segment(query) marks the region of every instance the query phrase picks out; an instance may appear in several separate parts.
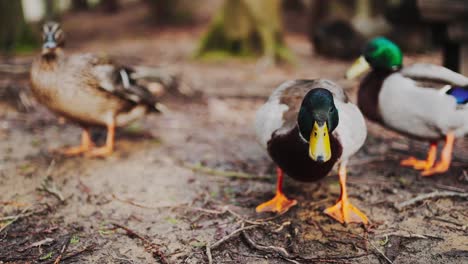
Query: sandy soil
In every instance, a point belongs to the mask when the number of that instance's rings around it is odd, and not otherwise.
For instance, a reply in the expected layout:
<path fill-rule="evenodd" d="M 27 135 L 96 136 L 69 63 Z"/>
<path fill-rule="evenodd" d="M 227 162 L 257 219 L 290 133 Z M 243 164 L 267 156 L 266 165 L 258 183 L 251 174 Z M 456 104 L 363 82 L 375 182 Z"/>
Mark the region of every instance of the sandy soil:
<path fill-rule="evenodd" d="M 369 122 L 368 142 L 350 163 L 349 190 L 352 201 L 370 217 L 373 224 L 366 228 L 358 225 L 342 226 L 321 213 L 338 198 L 339 188 L 336 172 L 319 183 L 303 184 L 286 179 L 286 193 L 300 202 L 297 206 L 282 216 L 255 215 L 254 206 L 274 195 L 274 166 L 263 149 L 256 142 L 252 125 L 255 111 L 276 86 L 286 79 L 323 77 L 337 80 L 354 98 L 356 82 L 343 81 L 342 75 L 349 63 L 330 60 L 314 55 L 305 36 L 290 34 L 286 41 L 298 59 L 295 66 L 270 67 L 256 61 L 201 62 L 191 59 L 197 40 L 206 28 L 205 24 L 172 28 L 131 30 L 139 20 L 125 10 L 119 19 L 107 16 L 93 17 L 93 23 L 84 23 L 90 14 L 71 15 L 64 18 L 64 27 L 70 37 L 70 52 L 102 52 L 146 65 L 165 67 L 180 74 L 186 83 L 203 93 L 203 97 L 194 99 L 168 98 L 165 102 L 172 111 L 167 115 L 152 115 L 118 132 L 117 151 L 112 157 L 105 159 L 67 158 L 49 154 L 48 149 L 78 143 L 80 130 L 76 125 L 61 122 L 40 105 L 34 104 L 32 111 L 22 112 L 3 102 L 0 111 L 0 216 L 17 218 L 1 218 L 0 230 L 0 263 L 52 263 L 62 254 L 62 263 L 208 263 L 211 253 L 213 263 L 464 263 L 468 260 L 468 218 L 466 198 L 454 197 L 428 199 L 398 211 L 398 205 L 416 196 L 433 191 L 463 193 L 468 191 L 468 143 L 466 139 L 459 140 L 456 147 L 454 164 L 449 173 L 431 178 L 421 178 L 416 171 L 398 167 L 399 160 L 411 154 L 424 155 L 426 143 L 412 142 Z M 230 177 L 189 168 L 193 164 L 202 164 L 202 168 L 246 173 L 255 178 Z M 420 61 L 439 63 L 438 54 L 408 56 L 407 62 Z M 21 76 L 2 79 L 1 85 L 8 83 L 26 88 L 27 80 Z M 40 189 L 45 185 L 63 196 L 63 201 L 53 194 Z M 103 132 L 96 129 L 94 138 L 103 143 Z M 231 234 L 243 226 L 248 228 L 243 232 Z M 145 12 L 137 7 L 134 13 Z M 225 243 L 215 244 L 224 237 Z M 214 245 L 209 254 L 206 248 Z"/>

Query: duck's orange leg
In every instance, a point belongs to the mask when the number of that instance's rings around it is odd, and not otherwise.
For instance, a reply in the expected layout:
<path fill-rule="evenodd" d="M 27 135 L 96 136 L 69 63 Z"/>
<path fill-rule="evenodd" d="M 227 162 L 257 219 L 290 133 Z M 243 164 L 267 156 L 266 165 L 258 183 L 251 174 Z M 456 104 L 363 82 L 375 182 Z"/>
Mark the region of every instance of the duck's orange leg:
<path fill-rule="evenodd" d="M 412 167 L 417 170 L 427 170 L 433 167 L 434 166 L 437 155 L 437 142 L 431 142 L 430 146 L 426 160 L 419 160 L 414 157 L 410 157 L 406 159 L 401 161 L 400 165 Z"/>
<path fill-rule="evenodd" d="M 292 207 L 298 203 L 295 199 L 289 200 L 284 194 L 282 190 L 283 177 L 284 177 L 283 171 L 278 167 L 277 170 L 277 181 L 276 194 L 274 198 L 257 206 L 256 211 L 257 213 L 264 212 L 276 212 L 282 214 L 289 210 Z"/>
<path fill-rule="evenodd" d="M 453 146 L 455 138 L 455 136 L 453 132 L 451 132 L 446 135 L 446 142 L 443 148 L 441 155 L 441 159 L 434 167 L 427 169 L 426 169 L 420 174 L 423 176 L 431 176 L 435 174 L 438 174 L 447 172 L 450 166 L 452 157 Z"/>
<path fill-rule="evenodd" d="M 53 150 L 52 151 L 52 152 L 56 152 L 67 156 L 72 156 L 79 155 L 86 152 L 90 151 L 93 147 L 94 145 L 91 139 L 90 133 L 88 128 L 84 128 L 82 132 L 82 134 L 81 145 L 73 147 L 64 148 Z"/>
<path fill-rule="evenodd" d="M 106 142 L 105 146 L 93 149 L 85 155 L 92 157 L 105 157 L 109 156 L 113 153 L 115 140 L 115 130 L 116 128 L 115 123 L 115 119 L 111 119 L 113 120 L 107 125 L 107 135 Z"/>
<path fill-rule="evenodd" d="M 346 164 L 340 164 L 339 173 L 339 177 L 341 189 L 341 193 L 339 201 L 333 206 L 326 209 L 324 213 L 328 215 L 341 223 L 352 223 L 350 222 L 368 224 L 368 220 L 367 216 L 358 209 L 352 205 L 348 199 L 346 184 L 347 173 L 346 170 Z"/>

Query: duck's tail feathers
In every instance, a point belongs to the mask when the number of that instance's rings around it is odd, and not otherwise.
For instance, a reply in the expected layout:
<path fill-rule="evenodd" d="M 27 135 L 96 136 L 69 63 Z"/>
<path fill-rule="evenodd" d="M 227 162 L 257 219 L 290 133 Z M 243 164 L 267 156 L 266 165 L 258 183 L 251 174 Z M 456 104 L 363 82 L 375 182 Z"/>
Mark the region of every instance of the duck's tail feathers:
<path fill-rule="evenodd" d="M 130 68 L 126 67 L 122 67 L 117 69 L 116 74 L 116 78 L 115 82 L 118 83 L 114 93 L 123 98 L 136 104 L 140 104 L 147 105 L 151 111 L 158 112 L 164 112 L 159 107 L 163 108 L 161 103 L 159 102 L 157 93 L 152 93 L 150 89 L 146 86 L 139 84 L 136 79 L 132 77 L 134 70 Z"/>

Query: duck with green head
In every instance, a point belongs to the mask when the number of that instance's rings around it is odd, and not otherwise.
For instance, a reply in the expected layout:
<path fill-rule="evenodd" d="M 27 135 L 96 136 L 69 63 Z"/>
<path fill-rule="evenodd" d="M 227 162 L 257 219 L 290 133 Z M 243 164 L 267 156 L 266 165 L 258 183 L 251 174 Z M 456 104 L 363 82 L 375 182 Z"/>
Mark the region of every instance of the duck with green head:
<path fill-rule="evenodd" d="M 430 142 L 430 147 L 426 160 L 421 160 L 411 157 L 402 161 L 400 165 L 409 166 L 422 171 L 423 177 L 446 172 L 450 166 L 454 141 L 456 137 L 462 137 L 468 133 L 468 78 L 441 66 L 429 64 L 415 64 L 408 67 L 403 67 L 403 56 L 401 51 L 395 43 L 383 37 L 370 40 L 364 49 L 363 54 L 347 72 L 345 76 L 349 79 L 357 77 L 370 69 L 370 73 L 361 81 L 358 94 L 358 106 L 366 117 L 391 129 L 416 139 L 426 140 Z M 440 161 L 436 162 L 437 156 L 437 142 L 445 138 L 445 145 L 442 151 Z"/>
<path fill-rule="evenodd" d="M 258 110 L 255 123 L 257 137 L 277 166 L 277 184 L 275 197 L 269 201 L 261 204 L 256 208 L 256 212 L 272 212 L 283 213 L 293 206 L 297 204 L 296 200 L 287 199 L 282 190 L 283 172 L 297 180 L 307 182 L 319 180 L 327 175 L 338 162 L 339 164 L 339 176 L 341 188 L 341 195 L 337 204 L 325 210 L 325 213 L 342 223 L 358 222 L 367 224 L 368 220 L 365 214 L 352 205 L 348 198 L 346 186 L 346 165 L 350 157 L 359 150 L 364 143 L 367 133 L 364 117 L 356 106 L 349 102 L 343 90 L 331 81 L 321 79 L 317 80 L 298 80 L 285 82 L 274 91 L 267 102 Z"/>

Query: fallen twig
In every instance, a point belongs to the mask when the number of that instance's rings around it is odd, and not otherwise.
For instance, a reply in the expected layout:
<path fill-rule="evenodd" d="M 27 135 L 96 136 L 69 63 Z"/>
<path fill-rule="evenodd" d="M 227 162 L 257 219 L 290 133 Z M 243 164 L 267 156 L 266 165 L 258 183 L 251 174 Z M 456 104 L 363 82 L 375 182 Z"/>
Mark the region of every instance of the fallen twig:
<path fill-rule="evenodd" d="M 206 248 L 206 254 L 208 258 L 208 263 L 211 264 L 213 263 L 212 255 L 211 252 L 211 248 L 210 243 L 207 243 Z"/>
<path fill-rule="evenodd" d="M 234 237 L 243 231 L 250 229 L 256 228 L 260 225 L 256 225 L 244 226 L 244 223 L 243 223 L 240 228 L 239 228 L 235 230 L 231 233 L 225 236 L 213 244 L 210 248 L 212 250 L 216 248 L 233 237 Z"/>
<path fill-rule="evenodd" d="M 389 264 L 393 264 L 393 262 L 383 253 L 385 252 L 383 252 L 368 239 L 366 239 L 373 248 L 386 260 Z"/>
<path fill-rule="evenodd" d="M 435 184 L 436 187 L 441 189 L 450 191 L 464 193 L 468 191 L 466 190 L 465 189 L 452 186 L 450 186 L 439 184 Z"/>
<path fill-rule="evenodd" d="M 52 195 L 56 197 L 60 202 L 64 202 L 65 200 L 64 196 L 62 194 L 55 184 L 50 176 L 48 176 L 42 181 L 41 185 L 38 189 L 39 191 L 43 191 Z"/>
<path fill-rule="evenodd" d="M 224 206 L 223 205 L 222 210 L 214 210 L 196 207 L 189 207 L 187 206 L 186 208 L 197 211 L 204 212 L 210 214 L 220 215 L 223 214 L 228 213 L 242 221 L 249 224 L 256 225 L 265 224 L 269 219 L 263 220 L 265 219 L 259 220 L 250 220 L 230 209 L 229 206 Z"/>
<path fill-rule="evenodd" d="M 114 194 L 112 194 L 113 199 L 114 199 L 120 202 L 130 204 L 130 205 L 145 209 L 151 209 L 155 210 L 156 209 L 171 208 L 176 207 L 183 206 L 186 204 L 184 203 L 175 205 L 171 205 L 153 206 L 153 207 L 138 203 L 130 199 L 123 199 L 118 197 Z"/>
<path fill-rule="evenodd" d="M 46 237 L 46 238 L 39 241 L 33 243 L 17 251 L 22 252 L 23 252 L 27 250 L 28 249 L 32 248 L 37 247 L 48 244 L 54 241 L 54 239 Z"/>
<path fill-rule="evenodd" d="M 68 236 L 67 235 L 66 240 L 59 254 L 56 259 L 55 258 L 54 264 L 59 264 L 61 260 L 63 257 L 63 255 L 66 251 L 67 250 L 70 243 L 70 236 Z"/>
<path fill-rule="evenodd" d="M 3 206 L 7 206 L 20 207 L 24 207 L 29 205 L 29 204 L 17 202 L 15 201 L 0 201 L 0 205 Z"/>
<path fill-rule="evenodd" d="M 94 250 L 96 246 L 97 245 L 93 244 L 88 246 L 87 246 L 81 250 L 75 252 L 69 253 L 71 254 L 65 255 L 62 259 L 62 260 L 66 260 L 77 256 L 83 253 Z"/>
<path fill-rule="evenodd" d="M 249 245 L 250 246 L 258 250 L 269 253 L 274 253 L 278 254 L 283 257 L 288 259 L 291 257 L 287 250 L 281 247 L 271 246 L 266 246 L 257 244 L 255 241 L 253 241 L 251 237 L 245 232 L 244 231 L 246 230 L 241 230 L 243 236 Z M 293 262 L 297 263 L 299 262 L 295 261 Z"/>
<path fill-rule="evenodd" d="M 110 222 L 110 224 L 117 228 L 123 229 L 129 236 L 138 238 L 142 241 L 144 245 L 146 250 L 150 252 L 154 258 L 158 258 L 163 264 L 168 264 L 168 261 L 167 261 L 165 256 L 161 250 L 160 251 L 159 246 L 149 240 L 131 229 L 130 228 L 115 222 Z"/>
<path fill-rule="evenodd" d="M 265 176 L 260 176 L 246 173 L 242 172 L 230 171 L 218 170 L 198 164 L 190 164 L 184 163 L 183 166 L 193 171 L 198 172 L 205 173 L 210 175 L 219 176 L 238 179 L 247 179 L 251 180 L 268 181 L 272 178 L 271 177 Z"/>
<path fill-rule="evenodd" d="M 402 231 L 398 231 L 382 234 L 383 235 L 379 235 L 376 237 L 381 237 L 396 236 L 406 238 L 411 238 L 428 239 L 432 238 L 436 239 L 440 239 L 443 240 L 442 238 L 435 236 L 429 235 L 425 235 L 412 233 L 408 231 L 400 230 Z"/>
<path fill-rule="evenodd" d="M 435 218 L 429 218 L 430 221 L 437 221 L 445 223 L 449 223 L 450 224 L 455 225 L 454 229 L 463 231 L 467 230 L 468 226 L 468 224 L 466 224 L 464 225 L 456 222 L 441 218 L 437 217 L 433 217 Z M 440 239 L 442 239 L 441 237 Z"/>
<path fill-rule="evenodd" d="M 11 220 L 3 226 L 0 229 L 0 233 L 1 233 L 9 226 L 18 220 L 23 217 L 26 217 L 34 213 L 34 212 L 25 213 L 29 210 L 29 207 L 21 211 L 21 213 L 17 215 Z"/>
<path fill-rule="evenodd" d="M 434 191 L 434 192 L 423 194 L 415 197 L 409 200 L 399 203 L 395 203 L 394 206 L 397 210 L 401 211 L 405 208 L 417 203 L 423 201 L 427 199 L 441 198 L 452 197 L 459 197 L 464 198 L 468 197 L 468 193 L 464 193 L 448 191 L 438 192 L 440 191 Z"/>

